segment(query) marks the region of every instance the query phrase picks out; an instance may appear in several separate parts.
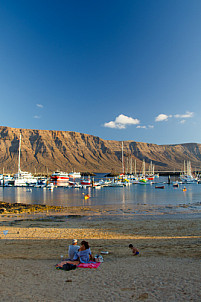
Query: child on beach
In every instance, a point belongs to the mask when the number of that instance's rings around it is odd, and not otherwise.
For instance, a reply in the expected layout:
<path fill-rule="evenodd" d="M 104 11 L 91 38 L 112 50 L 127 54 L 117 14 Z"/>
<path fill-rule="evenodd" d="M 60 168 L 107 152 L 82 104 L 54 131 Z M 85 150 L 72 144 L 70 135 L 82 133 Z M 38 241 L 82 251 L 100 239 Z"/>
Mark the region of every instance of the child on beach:
<path fill-rule="evenodd" d="M 129 244 L 129 248 L 132 250 L 133 256 L 134 256 L 139 254 L 139 250 L 131 244 Z"/>

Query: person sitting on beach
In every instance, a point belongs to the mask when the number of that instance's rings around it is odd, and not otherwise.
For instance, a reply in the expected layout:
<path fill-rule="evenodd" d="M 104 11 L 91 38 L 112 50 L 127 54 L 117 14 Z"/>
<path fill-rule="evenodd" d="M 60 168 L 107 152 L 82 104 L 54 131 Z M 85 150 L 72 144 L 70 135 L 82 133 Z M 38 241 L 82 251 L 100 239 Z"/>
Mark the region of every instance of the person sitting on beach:
<path fill-rule="evenodd" d="M 87 241 L 82 241 L 79 250 L 75 255 L 73 261 L 68 261 L 66 262 L 72 264 L 77 265 L 81 263 L 89 263 L 89 261 L 93 259 L 92 256 L 91 251 L 89 245 Z"/>
<path fill-rule="evenodd" d="M 69 245 L 68 254 L 69 260 L 73 261 L 75 254 L 78 253 L 80 246 L 77 245 L 77 239 L 73 239 L 72 241 L 72 245 Z"/>
<path fill-rule="evenodd" d="M 139 254 L 139 250 L 131 244 L 129 244 L 129 248 L 132 250 L 133 256 L 134 256 Z"/>

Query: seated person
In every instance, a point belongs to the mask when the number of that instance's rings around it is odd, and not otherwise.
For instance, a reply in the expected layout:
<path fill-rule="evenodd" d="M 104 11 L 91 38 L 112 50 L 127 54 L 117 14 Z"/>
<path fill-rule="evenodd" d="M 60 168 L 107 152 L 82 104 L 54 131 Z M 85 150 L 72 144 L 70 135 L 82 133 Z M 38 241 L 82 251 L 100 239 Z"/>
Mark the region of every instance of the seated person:
<path fill-rule="evenodd" d="M 69 260 L 73 261 L 75 255 L 78 251 L 80 247 L 80 246 L 77 245 L 77 239 L 73 239 L 72 241 L 72 245 L 69 245 L 68 254 Z"/>
<path fill-rule="evenodd" d="M 129 244 L 129 248 L 132 250 L 133 256 L 134 256 L 139 254 L 139 250 L 131 244 Z"/>
<path fill-rule="evenodd" d="M 87 241 L 82 241 L 81 244 L 81 246 L 79 250 L 75 255 L 73 261 L 68 261 L 66 262 L 72 264 L 76 265 L 79 265 L 81 263 L 89 263 L 90 260 L 92 260 L 92 256 L 91 251 L 89 245 Z"/>

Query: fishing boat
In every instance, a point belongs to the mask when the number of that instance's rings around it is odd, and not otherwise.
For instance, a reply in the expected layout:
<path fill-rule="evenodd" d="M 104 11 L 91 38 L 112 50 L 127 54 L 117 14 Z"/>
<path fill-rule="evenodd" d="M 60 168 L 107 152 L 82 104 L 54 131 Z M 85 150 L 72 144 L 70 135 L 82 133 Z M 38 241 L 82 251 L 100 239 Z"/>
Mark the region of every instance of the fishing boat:
<path fill-rule="evenodd" d="M 68 181 L 69 179 L 69 174 L 65 172 L 57 171 L 53 173 L 50 178 L 51 178 L 52 181 Z"/>

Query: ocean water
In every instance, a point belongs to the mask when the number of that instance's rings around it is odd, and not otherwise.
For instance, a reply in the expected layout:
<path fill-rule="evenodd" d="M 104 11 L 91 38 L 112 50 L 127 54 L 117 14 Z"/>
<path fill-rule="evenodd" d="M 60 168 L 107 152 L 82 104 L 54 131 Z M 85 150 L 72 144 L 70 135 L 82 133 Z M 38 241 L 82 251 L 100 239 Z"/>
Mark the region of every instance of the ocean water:
<path fill-rule="evenodd" d="M 184 185 L 180 185 L 179 188 L 174 188 L 172 184 L 168 185 L 167 183 L 167 177 L 161 177 L 155 181 L 165 185 L 165 189 L 156 189 L 155 184 L 149 185 L 143 185 L 135 184 L 124 187 L 105 187 L 98 189 L 93 188 L 81 189 L 58 187 L 51 191 L 51 190 L 40 188 L 33 188 L 29 189 L 24 187 L 0 187 L 0 201 L 15 203 L 38 204 L 60 206 L 104 206 L 113 205 L 121 207 L 122 206 L 132 206 L 143 205 L 159 207 L 161 206 L 169 208 L 173 207 L 176 209 L 180 207 L 185 208 L 197 210 L 201 210 L 201 184 L 190 184 L 186 185 L 187 191 L 183 192 Z M 89 194 L 90 198 L 87 200 L 83 199 L 85 194 Z"/>

